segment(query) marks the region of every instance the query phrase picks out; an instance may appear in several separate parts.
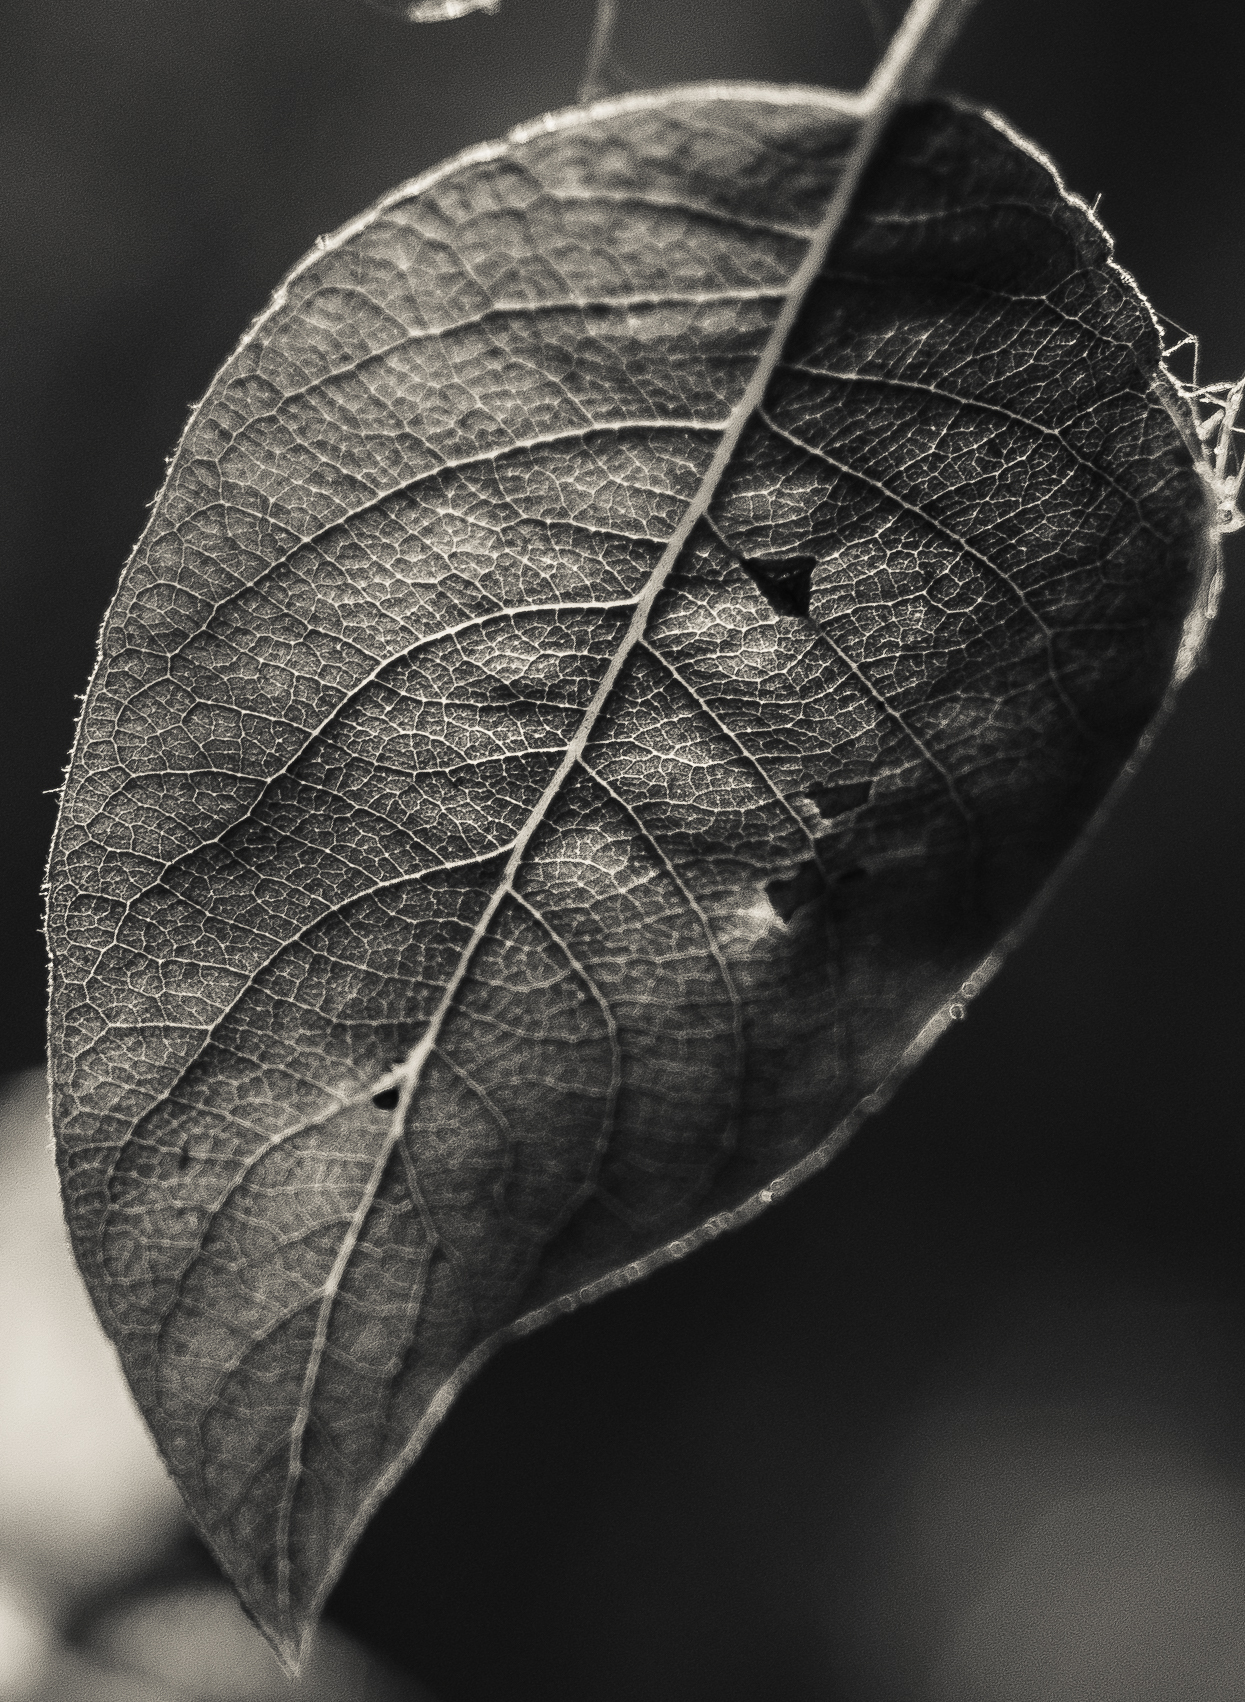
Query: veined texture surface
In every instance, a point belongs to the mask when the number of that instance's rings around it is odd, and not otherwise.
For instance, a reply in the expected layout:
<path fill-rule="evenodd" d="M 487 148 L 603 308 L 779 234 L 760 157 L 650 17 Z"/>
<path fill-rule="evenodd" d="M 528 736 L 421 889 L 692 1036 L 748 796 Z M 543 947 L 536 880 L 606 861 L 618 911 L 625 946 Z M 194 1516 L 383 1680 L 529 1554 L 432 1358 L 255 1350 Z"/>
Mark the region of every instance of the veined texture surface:
<path fill-rule="evenodd" d="M 858 134 L 854 105 L 810 90 L 702 87 L 610 103 L 533 126 L 408 185 L 306 259 L 224 368 L 193 418 L 108 618 L 65 792 L 51 869 L 52 1047 L 59 1160 L 76 1253 L 162 1450 L 205 1533 L 279 1647 L 294 1651 L 360 1524 L 489 1345 L 599 1285 L 626 1280 L 709 1232 L 834 1145 L 1032 899 L 1099 804 L 1165 696 L 1209 557 L 1208 503 L 1161 367 L 1157 328 L 1098 225 L 1033 152 L 983 114 L 935 101 L 905 110 L 887 132 L 733 455 L 714 463 Z"/>

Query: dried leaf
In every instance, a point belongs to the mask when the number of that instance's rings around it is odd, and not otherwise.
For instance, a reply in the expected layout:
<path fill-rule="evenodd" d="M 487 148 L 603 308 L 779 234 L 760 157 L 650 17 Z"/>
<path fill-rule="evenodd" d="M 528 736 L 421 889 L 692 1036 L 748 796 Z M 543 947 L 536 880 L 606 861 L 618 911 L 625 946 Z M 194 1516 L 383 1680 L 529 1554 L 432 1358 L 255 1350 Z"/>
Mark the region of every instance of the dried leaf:
<path fill-rule="evenodd" d="M 500 9 L 500 0 L 368 0 L 373 7 L 415 23 L 426 23 L 450 21 L 481 11 L 495 15 Z"/>
<path fill-rule="evenodd" d="M 996 119 L 939 101 L 906 109 L 883 137 L 841 229 L 853 172 L 872 148 L 860 100 L 801 89 L 704 85 L 543 120 L 400 189 L 300 264 L 227 364 L 193 418 L 107 621 L 66 789 L 51 871 L 52 1041 L 60 1167 L 77 1256 L 168 1463 L 246 1602 L 290 1660 L 365 1519 L 497 1342 L 648 1270 L 750 1214 L 829 1157 L 982 981 L 1021 917 L 1120 774 L 1199 640 L 1214 534 L 1184 406 L 1163 375 L 1155 322 L 1089 211 Z"/>

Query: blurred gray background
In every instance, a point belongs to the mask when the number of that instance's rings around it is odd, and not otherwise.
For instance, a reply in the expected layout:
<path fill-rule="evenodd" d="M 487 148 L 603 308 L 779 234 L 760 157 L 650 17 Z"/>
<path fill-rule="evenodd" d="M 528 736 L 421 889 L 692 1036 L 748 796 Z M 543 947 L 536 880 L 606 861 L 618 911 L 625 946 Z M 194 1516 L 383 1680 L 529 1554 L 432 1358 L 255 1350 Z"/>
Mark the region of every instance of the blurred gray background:
<path fill-rule="evenodd" d="M 1032 937 L 891 1106 L 827 1172 L 743 1232 L 502 1354 L 466 1394 L 370 1530 L 333 1599 L 331 1617 L 360 1644 L 450 1702 L 1225 1702 L 1245 1697 L 1245 1148 L 1242 1111 L 1245 792 L 1245 552 L 1230 550 L 1228 593 L 1209 656 L 1128 797 Z M 187 413 L 279 276 L 311 243 L 397 181 L 534 113 L 572 101 L 591 22 L 589 0 L 506 0 L 500 14 L 417 30 L 342 0 L 0 0 L 0 460 L 4 507 L 0 663 L 4 724 L 0 1069 L 40 1064 L 43 989 L 38 890 L 58 782 L 101 615 Z M 1245 19 L 1239 0 L 1160 5 L 1128 0 L 982 0 L 941 80 L 996 108 L 1047 149 L 1116 235 L 1119 257 L 1164 314 L 1200 334 L 1205 378 L 1245 372 L 1245 190 L 1240 121 Z M 0 1405 L 0 1696 L 22 1693 L 4 1665 L 5 1639 L 80 1632 L 109 1592 L 133 1604 L 189 1563 L 140 1441 L 108 1442 L 105 1402 L 66 1404 L 49 1383 L 59 1428 Z M 873 55 L 870 11 L 856 0 L 622 0 L 621 58 L 635 86 L 710 76 L 859 83 Z M 11 1211 L 0 1255 L 0 1377 L 30 1378 L 31 1348 L 63 1326 L 31 1310 L 36 1247 Z M 24 1077 L 8 1089 L 4 1195 L 43 1140 L 37 1087 Z M 47 1695 L 138 1699 L 97 1631 L 92 1661 Z M 266 1697 L 244 1660 L 226 1689 L 209 1651 L 160 1697 Z"/>

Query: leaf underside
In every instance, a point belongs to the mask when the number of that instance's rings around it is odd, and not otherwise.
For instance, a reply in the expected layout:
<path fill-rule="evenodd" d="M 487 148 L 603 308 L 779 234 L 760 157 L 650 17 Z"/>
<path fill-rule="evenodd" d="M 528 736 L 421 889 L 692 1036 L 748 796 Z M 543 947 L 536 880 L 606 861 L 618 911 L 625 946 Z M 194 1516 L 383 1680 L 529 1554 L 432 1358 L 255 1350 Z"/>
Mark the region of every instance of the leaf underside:
<path fill-rule="evenodd" d="M 360 1527 L 475 1365 L 500 1338 L 692 1246 L 833 1150 L 1022 913 L 1103 798 L 1163 700 L 1210 551 L 1207 502 L 1161 369 L 1156 325 L 1097 224 L 1036 155 L 987 115 L 937 101 L 906 109 L 887 132 L 757 411 L 668 577 L 654 573 L 753 370 L 857 131 L 851 104 L 811 91 L 708 87 L 630 99 L 532 127 L 400 190 L 297 267 L 196 411 L 108 618 L 68 780 L 51 868 L 52 1046 L 59 1161 L 77 1258 L 149 1422 L 201 1528 L 277 1647 L 293 1660 Z"/>

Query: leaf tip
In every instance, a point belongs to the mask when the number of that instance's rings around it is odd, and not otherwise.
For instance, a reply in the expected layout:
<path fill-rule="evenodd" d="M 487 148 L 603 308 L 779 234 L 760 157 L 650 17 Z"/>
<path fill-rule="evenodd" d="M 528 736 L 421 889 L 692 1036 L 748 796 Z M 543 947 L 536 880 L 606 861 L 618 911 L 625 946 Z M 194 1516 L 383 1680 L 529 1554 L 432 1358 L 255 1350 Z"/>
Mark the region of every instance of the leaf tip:
<path fill-rule="evenodd" d="M 292 1683 L 299 1679 L 311 1653 L 318 1621 L 318 1611 L 308 1615 L 291 1616 L 279 1622 L 259 1609 L 239 1593 L 238 1598 L 245 1613 L 268 1644 L 286 1676 Z"/>

